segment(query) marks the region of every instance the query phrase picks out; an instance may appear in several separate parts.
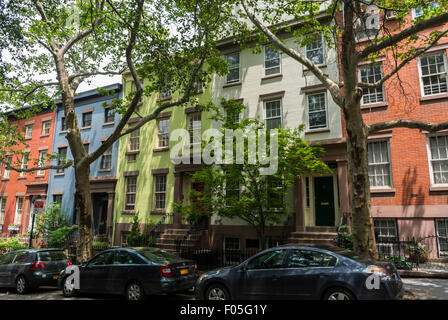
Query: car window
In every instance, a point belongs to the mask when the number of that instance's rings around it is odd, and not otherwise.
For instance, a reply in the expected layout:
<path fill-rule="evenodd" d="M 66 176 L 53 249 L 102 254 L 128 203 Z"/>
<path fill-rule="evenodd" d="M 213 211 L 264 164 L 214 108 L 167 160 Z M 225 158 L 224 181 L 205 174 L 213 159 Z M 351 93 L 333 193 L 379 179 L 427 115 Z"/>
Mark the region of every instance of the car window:
<path fill-rule="evenodd" d="M 15 255 L 16 254 L 11 253 L 7 253 L 7 254 L 0 256 L 0 265 L 3 265 L 11 263 L 12 260 Z"/>
<path fill-rule="evenodd" d="M 136 255 L 132 253 L 125 251 L 120 251 L 116 252 L 113 264 L 145 264 L 145 261 Z"/>
<path fill-rule="evenodd" d="M 103 253 L 96 257 L 91 260 L 88 265 L 90 266 L 101 265 L 109 265 L 113 264 L 114 254 L 114 252 L 113 251 L 110 251 Z"/>
<path fill-rule="evenodd" d="M 309 267 L 330 267 L 336 265 L 336 259 L 334 256 L 316 251 L 308 250 L 292 250 L 289 255 L 286 264 L 288 268 Z"/>
<path fill-rule="evenodd" d="M 181 258 L 168 252 L 161 250 L 149 250 L 145 249 L 147 250 L 139 250 L 138 252 L 144 256 L 144 257 L 153 262 L 156 263 L 168 264 L 174 261 L 181 259 Z"/>
<path fill-rule="evenodd" d="M 247 268 L 248 270 L 253 269 L 265 269 L 280 268 L 284 267 L 284 266 L 283 262 L 286 254 L 286 250 L 273 250 L 275 251 L 270 251 L 257 257 L 253 259 L 248 263 Z"/>
<path fill-rule="evenodd" d="M 58 261 L 67 260 L 67 258 L 64 252 L 62 251 L 42 251 L 38 253 L 39 261 L 51 262 L 52 261 Z"/>
<path fill-rule="evenodd" d="M 20 264 L 30 262 L 30 254 L 27 252 L 18 252 L 15 257 L 14 261 L 12 262 L 15 264 Z"/>

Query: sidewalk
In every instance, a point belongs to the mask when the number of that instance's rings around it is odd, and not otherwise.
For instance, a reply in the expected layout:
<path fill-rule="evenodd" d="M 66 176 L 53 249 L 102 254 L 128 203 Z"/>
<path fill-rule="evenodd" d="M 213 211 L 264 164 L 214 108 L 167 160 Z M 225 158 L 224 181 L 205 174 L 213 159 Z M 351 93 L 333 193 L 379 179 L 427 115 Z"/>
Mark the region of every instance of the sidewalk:
<path fill-rule="evenodd" d="M 406 278 L 431 278 L 444 279 L 448 279 L 448 263 L 437 263 L 431 262 L 433 263 L 423 264 L 418 267 L 414 267 L 413 270 L 398 270 L 401 277 Z"/>

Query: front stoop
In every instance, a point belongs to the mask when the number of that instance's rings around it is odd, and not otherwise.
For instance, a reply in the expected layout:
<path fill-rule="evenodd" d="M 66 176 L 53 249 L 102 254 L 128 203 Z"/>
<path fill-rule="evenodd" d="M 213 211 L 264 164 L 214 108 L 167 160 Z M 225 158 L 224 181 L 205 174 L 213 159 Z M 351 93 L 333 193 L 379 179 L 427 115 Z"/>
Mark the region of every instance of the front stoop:
<path fill-rule="evenodd" d="M 179 254 L 177 250 L 176 240 L 182 240 L 187 233 L 189 229 L 187 228 L 169 228 L 164 231 L 156 241 L 156 247 L 167 251 L 175 254 Z M 182 244 L 182 248 L 193 249 L 199 245 L 200 241 L 200 233 L 195 231 L 194 231 L 188 235 L 188 236 Z"/>
<path fill-rule="evenodd" d="M 305 227 L 303 231 L 292 232 L 288 240 L 288 244 L 295 245 L 309 246 L 324 245 L 334 245 L 334 240 L 337 236 L 337 231 L 336 227 L 322 227 Z"/>

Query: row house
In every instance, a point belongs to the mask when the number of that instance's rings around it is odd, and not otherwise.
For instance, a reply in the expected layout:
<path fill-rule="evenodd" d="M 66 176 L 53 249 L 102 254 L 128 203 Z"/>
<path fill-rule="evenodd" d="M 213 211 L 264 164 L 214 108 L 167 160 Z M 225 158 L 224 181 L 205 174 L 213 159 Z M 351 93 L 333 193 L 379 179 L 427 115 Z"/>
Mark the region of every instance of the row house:
<path fill-rule="evenodd" d="M 4 164 L 0 164 L 0 236 L 8 236 L 16 234 L 22 234 L 28 231 L 31 222 L 30 214 L 33 210 L 35 201 L 46 202 L 49 176 L 48 171 L 36 171 L 28 173 L 20 173 L 12 170 L 8 170 Z M 26 153 L 23 155 L 14 154 L 6 155 L 4 161 L 8 162 L 15 166 L 25 169 L 37 166 L 36 162 L 40 165 L 47 165 L 50 163 L 48 156 L 51 152 L 53 145 L 54 126 L 56 112 L 50 108 L 43 108 L 31 118 L 23 118 L 17 115 L 28 108 L 7 112 L 6 115 L 11 126 L 17 126 L 17 130 L 23 133 L 26 145 L 17 146 L 16 150 L 20 149 Z"/>
<path fill-rule="evenodd" d="M 397 255 L 399 251 L 399 241 L 406 241 L 413 237 L 417 239 L 425 239 L 423 243 L 428 244 L 431 258 L 442 258 L 448 256 L 448 132 L 431 133 L 413 129 L 397 128 L 369 135 L 368 148 L 369 172 L 371 192 L 371 204 L 378 247 L 380 253 Z M 400 79 L 395 76 L 385 82 L 382 88 L 374 89 L 364 89 L 361 105 L 364 121 L 368 124 L 399 119 L 418 120 L 433 123 L 448 121 L 447 53 L 448 39 L 442 38 L 437 45 L 426 51 L 424 55 L 412 61 L 399 71 Z M 390 51 L 378 57 L 375 62 L 365 61 L 358 65 L 359 81 L 374 83 L 395 68 L 392 52 Z M 392 14 L 387 18 L 386 27 L 397 28 L 397 21 Z M 358 45 L 363 46 L 370 42 L 366 34 L 358 34 Z M 406 18 L 410 20 L 422 14 L 422 10 L 412 10 Z M 440 25 L 435 30 L 446 30 L 447 25 Z M 434 30 L 428 30 L 421 35 L 427 35 Z"/>
<path fill-rule="evenodd" d="M 116 113 L 109 107 L 114 99 L 121 98 L 121 84 L 114 84 L 103 87 L 107 95 L 99 93 L 96 89 L 83 92 L 75 96 L 75 112 L 78 118 L 78 123 L 85 148 L 88 153 L 95 150 L 108 138 L 120 121 L 120 115 Z M 117 163 L 119 143 L 117 140 L 103 155 L 92 163 L 90 169 L 90 187 L 92 196 L 93 216 L 93 236 L 103 236 L 103 240 L 110 239 L 112 234 L 113 209 L 115 190 Z M 77 223 L 77 215 L 75 211 L 74 197 L 75 189 L 75 169 L 71 167 L 66 169 L 50 170 L 49 174 L 48 201 L 59 203 L 62 211 L 66 214 L 70 222 Z M 51 151 L 55 155 L 65 156 L 67 161 L 73 159 L 66 137 L 66 129 L 64 110 L 60 104 L 56 107 L 55 116 L 54 140 Z M 61 164 L 61 158 L 52 161 L 53 165 Z"/>

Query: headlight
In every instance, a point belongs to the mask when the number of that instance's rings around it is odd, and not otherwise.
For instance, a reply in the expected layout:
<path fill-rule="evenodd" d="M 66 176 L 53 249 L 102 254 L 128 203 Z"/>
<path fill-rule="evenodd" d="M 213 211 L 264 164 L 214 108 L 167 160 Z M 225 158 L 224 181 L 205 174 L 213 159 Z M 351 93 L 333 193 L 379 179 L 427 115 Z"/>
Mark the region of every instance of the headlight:
<path fill-rule="evenodd" d="M 370 275 L 374 274 L 381 278 L 382 279 L 388 279 L 388 275 L 386 269 L 382 267 L 378 266 L 371 265 L 364 269 L 363 271 L 366 275 Z"/>

